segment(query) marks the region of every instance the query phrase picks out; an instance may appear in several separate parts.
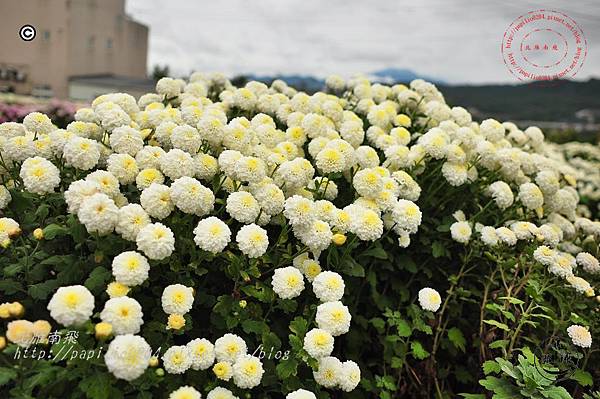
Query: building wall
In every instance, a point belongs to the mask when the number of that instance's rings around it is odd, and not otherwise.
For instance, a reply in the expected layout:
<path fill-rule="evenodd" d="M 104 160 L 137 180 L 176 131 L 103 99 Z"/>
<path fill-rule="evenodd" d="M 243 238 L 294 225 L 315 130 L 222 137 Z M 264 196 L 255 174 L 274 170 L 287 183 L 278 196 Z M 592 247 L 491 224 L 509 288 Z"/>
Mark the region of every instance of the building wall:
<path fill-rule="evenodd" d="M 139 78 L 146 77 L 146 63 L 148 28 L 130 19 L 125 13 L 125 0 L 25 0 L 11 1 L 1 0 L 0 5 L 0 13 L 4 22 L 0 25 L 0 67 L 9 65 L 27 73 L 27 80 L 23 83 L 0 81 L 0 86 L 12 86 L 18 93 L 27 94 L 31 93 L 35 86 L 50 85 L 55 96 L 65 98 L 68 94 L 68 76 L 110 74 Z M 19 28 L 25 24 L 36 26 L 37 36 L 32 42 L 25 42 L 18 36 Z"/>

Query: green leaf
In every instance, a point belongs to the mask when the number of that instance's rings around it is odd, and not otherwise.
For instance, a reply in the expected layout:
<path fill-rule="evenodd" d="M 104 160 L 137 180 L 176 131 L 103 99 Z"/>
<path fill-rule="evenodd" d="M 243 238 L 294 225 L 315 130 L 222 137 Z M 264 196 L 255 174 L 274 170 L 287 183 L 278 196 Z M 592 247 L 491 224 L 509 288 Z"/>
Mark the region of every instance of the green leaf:
<path fill-rule="evenodd" d="M 261 335 L 265 333 L 269 332 L 269 328 L 267 324 L 266 323 L 262 321 L 250 320 L 246 320 L 241 323 L 243 330 L 247 333 L 253 333 L 257 335 Z"/>
<path fill-rule="evenodd" d="M 300 337 L 303 337 L 306 333 L 308 329 L 308 322 L 307 320 L 299 316 L 294 318 L 295 319 L 290 322 L 289 328 L 293 333 Z"/>
<path fill-rule="evenodd" d="M 422 345 L 419 341 L 414 341 L 412 342 L 411 343 L 411 352 L 414 358 L 419 359 L 417 360 L 422 360 L 428 357 L 430 354 Z"/>
<path fill-rule="evenodd" d="M 577 369 L 571 377 L 571 379 L 576 381 L 582 386 L 592 386 L 593 384 L 593 380 L 592 376 L 589 372 L 579 369 Z"/>
<path fill-rule="evenodd" d="M 466 399 L 486 399 L 486 398 L 485 394 L 475 394 L 463 393 L 459 393 L 459 395 Z"/>
<path fill-rule="evenodd" d="M 118 389 L 113 386 L 113 378 L 109 375 L 105 373 L 97 373 L 97 372 L 89 375 L 82 380 L 79 384 L 79 388 L 85 393 L 87 398 L 92 399 L 106 399 L 121 398 L 122 395 Z"/>
<path fill-rule="evenodd" d="M 109 270 L 102 266 L 98 266 L 91 272 L 89 276 L 85 281 L 84 285 L 92 292 L 97 292 L 104 287 L 109 280 L 111 278 L 112 274 Z"/>
<path fill-rule="evenodd" d="M 17 378 L 18 374 L 16 370 L 11 368 L 4 367 L 0 367 L 0 386 L 2 386 L 6 384 L 12 380 Z"/>
<path fill-rule="evenodd" d="M 36 284 L 29 286 L 28 290 L 28 294 L 34 299 L 39 300 L 46 300 L 50 294 L 56 290 L 60 285 L 60 284 L 57 280 L 53 279 L 54 280 L 48 280 L 44 282 Z"/>
<path fill-rule="evenodd" d="M 55 224 L 50 224 L 43 229 L 44 237 L 45 239 L 50 240 L 54 239 L 57 236 L 64 235 L 68 235 L 69 231 L 66 227 Z"/>
<path fill-rule="evenodd" d="M 447 335 L 448 333 L 448 338 L 456 348 L 460 349 L 464 353 L 466 349 L 466 340 L 461 330 L 455 327 L 453 327 L 448 330 Z"/>
<path fill-rule="evenodd" d="M 398 335 L 401 337 L 409 337 L 412 333 L 412 329 L 407 321 L 403 319 L 402 319 L 397 322 L 396 326 L 398 331 Z"/>
<path fill-rule="evenodd" d="M 482 368 L 485 375 L 487 375 L 491 373 L 499 373 L 501 370 L 500 366 L 496 361 L 492 360 L 488 360 L 483 363 Z"/>
<path fill-rule="evenodd" d="M 276 367 L 276 371 L 279 378 L 284 380 L 297 373 L 298 361 L 294 358 L 288 358 L 287 360 L 283 360 L 279 362 L 279 363 Z"/>
<path fill-rule="evenodd" d="M 489 344 L 490 349 L 506 348 L 506 347 L 509 343 L 509 341 L 507 340 L 496 340 Z"/>
<path fill-rule="evenodd" d="M 360 254 L 361 258 L 362 256 L 369 257 L 373 257 L 377 259 L 381 259 L 383 260 L 388 259 L 388 255 L 384 249 L 380 247 L 376 247 L 364 252 Z"/>
<path fill-rule="evenodd" d="M 446 255 L 446 250 L 443 244 L 439 241 L 434 241 L 432 244 L 432 254 L 434 258 L 438 258 Z"/>
<path fill-rule="evenodd" d="M 510 331 L 510 328 L 505 324 L 495 320 L 484 320 L 484 323 L 497 327 L 505 331 Z"/>

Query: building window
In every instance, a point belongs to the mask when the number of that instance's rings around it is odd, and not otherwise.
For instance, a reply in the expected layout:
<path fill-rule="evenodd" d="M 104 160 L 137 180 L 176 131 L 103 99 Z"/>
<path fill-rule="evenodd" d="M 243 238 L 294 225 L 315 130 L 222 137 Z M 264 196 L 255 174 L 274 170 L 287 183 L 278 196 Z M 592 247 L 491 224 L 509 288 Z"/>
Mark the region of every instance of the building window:
<path fill-rule="evenodd" d="M 49 30 L 44 30 L 43 34 L 43 38 L 45 41 L 49 41 L 51 34 Z"/>
<path fill-rule="evenodd" d="M 95 36 L 91 35 L 93 36 L 89 36 L 88 41 L 88 48 L 90 48 L 90 49 L 94 48 L 95 42 Z"/>
<path fill-rule="evenodd" d="M 109 50 L 110 49 L 113 47 L 113 42 L 112 38 L 108 38 L 106 42 L 106 46 Z"/>

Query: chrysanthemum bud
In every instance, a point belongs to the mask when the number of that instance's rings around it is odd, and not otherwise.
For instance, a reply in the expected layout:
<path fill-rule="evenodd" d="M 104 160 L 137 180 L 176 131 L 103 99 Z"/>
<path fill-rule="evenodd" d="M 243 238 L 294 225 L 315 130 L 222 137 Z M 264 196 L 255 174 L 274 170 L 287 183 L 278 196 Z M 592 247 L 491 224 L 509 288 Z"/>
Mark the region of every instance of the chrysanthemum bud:
<path fill-rule="evenodd" d="M 155 372 L 157 376 L 162 377 L 166 374 L 165 373 L 164 369 L 161 368 L 157 368 Z"/>
<path fill-rule="evenodd" d="M 6 346 L 6 338 L 4 336 L 0 336 L 0 351 L 2 351 Z"/>
<path fill-rule="evenodd" d="M 17 302 L 14 302 L 9 304 L 8 311 L 9 309 L 10 316 L 17 318 L 22 316 L 25 312 L 25 308 L 24 307 L 21 303 Z"/>
<path fill-rule="evenodd" d="M 152 367 L 157 367 L 159 363 L 159 359 L 155 356 L 152 356 L 149 361 L 149 366 Z"/>
<path fill-rule="evenodd" d="M 334 244 L 339 246 L 343 245 L 346 241 L 347 239 L 346 235 L 338 233 L 332 236 L 332 240 Z"/>
<path fill-rule="evenodd" d="M 44 239 L 44 234 L 43 229 L 39 228 L 36 228 L 33 233 L 34 238 L 39 241 L 40 240 Z"/>
<path fill-rule="evenodd" d="M 245 300 L 241 300 L 239 301 L 239 305 L 241 308 L 245 308 L 247 305 L 247 301 Z"/>
<path fill-rule="evenodd" d="M 113 328 L 111 324 L 106 322 L 101 322 L 95 325 L 95 337 L 99 340 L 103 340 L 109 338 L 112 333 Z"/>
<path fill-rule="evenodd" d="M 182 315 L 178 314 L 170 314 L 168 317 L 167 329 L 179 330 L 185 326 L 185 319 Z"/>

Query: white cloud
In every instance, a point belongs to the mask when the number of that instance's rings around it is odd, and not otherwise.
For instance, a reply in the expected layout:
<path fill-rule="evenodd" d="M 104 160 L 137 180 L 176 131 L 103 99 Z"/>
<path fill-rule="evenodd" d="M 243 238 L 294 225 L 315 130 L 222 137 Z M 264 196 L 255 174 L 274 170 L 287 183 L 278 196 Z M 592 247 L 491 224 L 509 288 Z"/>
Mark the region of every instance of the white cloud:
<path fill-rule="evenodd" d="M 600 3 L 594 0 L 575 1 L 507 1 L 429 0 L 425 1 L 343 0 L 220 0 L 216 1 L 164 0 L 128 0 L 127 12 L 150 27 L 149 65 L 168 64 L 174 73 L 186 76 L 191 70 L 218 71 L 231 75 L 243 73 L 270 74 L 308 74 L 320 76 L 336 73 L 348 76 L 355 73 L 366 73 L 388 67 L 408 68 L 422 74 L 453 82 L 514 82 L 513 78 L 505 68 L 500 52 L 500 43 L 505 29 L 515 17 L 525 12 L 542 8 L 559 9 L 572 16 L 582 27 L 588 39 L 588 56 L 579 78 L 600 75 L 600 46 L 595 39 L 600 39 L 597 21 L 600 11 Z"/>

